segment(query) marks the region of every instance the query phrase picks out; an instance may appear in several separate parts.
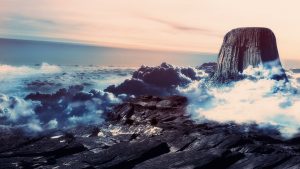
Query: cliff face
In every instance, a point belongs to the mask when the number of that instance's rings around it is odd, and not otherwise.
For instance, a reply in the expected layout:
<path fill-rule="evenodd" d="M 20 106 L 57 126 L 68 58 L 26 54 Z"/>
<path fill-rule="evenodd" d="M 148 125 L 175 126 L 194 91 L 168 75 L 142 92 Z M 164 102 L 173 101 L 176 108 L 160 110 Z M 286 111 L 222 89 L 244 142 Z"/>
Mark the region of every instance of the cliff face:
<path fill-rule="evenodd" d="M 268 68 L 271 66 L 278 66 L 282 70 L 282 74 L 277 74 L 272 78 L 279 79 L 286 79 L 285 75 L 280 62 L 275 35 L 271 30 L 267 28 L 260 28 L 250 27 L 248 28 L 240 28 L 234 29 L 229 32 L 225 35 L 223 43 L 219 53 L 217 70 L 214 75 L 212 79 L 217 82 L 224 82 L 232 80 L 236 80 L 239 78 L 238 74 L 240 73 L 250 65 L 255 67 L 261 64 Z"/>

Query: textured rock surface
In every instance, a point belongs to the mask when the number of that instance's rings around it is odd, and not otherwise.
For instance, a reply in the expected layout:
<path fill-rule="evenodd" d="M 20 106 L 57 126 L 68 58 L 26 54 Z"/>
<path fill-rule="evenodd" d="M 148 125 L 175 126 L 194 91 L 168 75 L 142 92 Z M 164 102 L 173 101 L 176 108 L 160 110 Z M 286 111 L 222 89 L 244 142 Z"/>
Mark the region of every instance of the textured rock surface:
<path fill-rule="evenodd" d="M 273 78 L 278 79 L 282 79 L 286 78 L 286 77 L 281 65 L 278 52 L 275 35 L 271 30 L 267 28 L 262 28 L 251 27 L 247 28 L 240 28 L 234 29 L 227 33 L 224 38 L 223 43 L 220 50 L 218 58 L 218 66 L 216 71 L 213 77 L 213 81 L 220 82 L 224 82 L 239 79 L 238 74 L 242 72 L 246 68 L 250 65 L 255 66 L 262 64 L 267 68 L 274 67 L 278 67 L 282 72 L 278 74 L 274 74 Z"/>
<path fill-rule="evenodd" d="M 228 168 L 233 169 L 250 168 L 299 168 L 300 164 L 300 139 L 282 140 L 276 132 L 261 130 L 255 126 L 241 126 L 234 124 L 219 124 L 211 122 L 202 124 L 195 124 L 185 112 L 185 108 L 187 104 L 187 98 L 179 96 L 164 97 L 143 96 L 117 106 L 113 112 L 108 114 L 106 123 L 100 126 L 86 126 L 78 127 L 64 131 L 54 131 L 35 137 L 26 136 L 18 131 L 7 128 L 0 130 L 0 168 L 6 169 L 15 168 L 38 168 L 42 169 L 63 168 L 132 169 L 166 169 L 173 168 L 222 169 Z"/>
<path fill-rule="evenodd" d="M 213 62 L 207 62 L 209 63 L 204 63 L 201 65 L 195 68 L 201 70 L 202 70 L 210 76 L 212 76 L 216 70 L 217 68 L 217 63 Z"/>
<path fill-rule="evenodd" d="M 199 80 L 200 78 L 198 74 L 197 70 L 189 67 L 185 68 L 181 67 L 175 67 L 171 65 L 163 62 L 160 66 L 152 67 L 145 66 L 141 66 L 139 69 L 134 72 L 131 79 L 128 79 L 119 85 L 112 85 L 106 88 L 104 91 L 112 93 L 116 95 L 123 94 L 133 95 L 137 96 L 144 95 L 155 95 L 162 96 L 171 95 L 176 93 L 176 87 L 185 85 L 189 83 L 194 80 Z"/>

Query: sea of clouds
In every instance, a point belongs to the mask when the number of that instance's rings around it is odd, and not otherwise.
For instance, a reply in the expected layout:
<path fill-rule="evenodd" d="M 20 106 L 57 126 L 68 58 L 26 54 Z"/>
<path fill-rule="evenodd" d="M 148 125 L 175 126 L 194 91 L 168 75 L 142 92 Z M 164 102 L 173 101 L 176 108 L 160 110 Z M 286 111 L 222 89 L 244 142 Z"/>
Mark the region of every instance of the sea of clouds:
<path fill-rule="evenodd" d="M 226 84 L 216 86 L 214 85 L 211 86 L 206 83 L 205 78 L 199 81 L 195 81 L 186 86 L 178 88 L 179 92 L 189 98 L 190 102 L 188 110 L 194 120 L 200 122 L 210 120 L 223 123 L 234 122 L 240 124 L 257 124 L 261 127 L 269 127 L 278 129 L 284 137 L 290 137 L 298 133 L 300 126 L 300 98 L 299 91 L 300 87 L 299 80 L 300 74 L 296 74 L 290 71 L 286 72 L 289 78 L 289 81 L 282 80 L 278 81 L 271 78 L 279 70 L 273 69 L 267 69 L 262 66 L 256 68 L 250 67 L 243 72 L 244 79 Z"/>
<path fill-rule="evenodd" d="M 103 122 L 103 112 L 108 111 L 115 105 L 122 102 L 126 95 L 119 95 L 118 97 L 110 93 L 102 91 L 109 85 L 120 83 L 132 75 L 133 69 L 122 67 L 80 66 L 61 66 L 44 64 L 33 66 L 22 66 L 0 65 L 0 127 L 10 127 L 19 128 L 31 134 L 47 130 L 69 128 L 77 125 L 92 124 L 99 124 Z"/>
<path fill-rule="evenodd" d="M 17 127 L 31 133 L 60 128 L 66 128 L 78 125 L 102 123 L 105 117 L 105 112 L 111 111 L 112 107 L 130 97 L 146 94 L 151 94 L 164 96 L 177 94 L 186 96 L 189 100 L 188 112 L 193 120 L 198 123 L 213 121 L 224 123 L 237 123 L 242 125 L 255 124 L 262 128 L 268 128 L 277 129 L 284 137 L 291 137 L 299 132 L 300 124 L 300 98 L 299 94 L 300 86 L 299 82 L 300 74 L 287 71 L 288 81 L 278 81 L 271 78 L 279 70 L 266 68 L 261 66 L 255 68 L 250 67 L 243 72 L 243 80 L 236 81 L 221 85 L 210 85 L 209 76 L 205 71 L 198 68 L 184 67 L 177 67 L 164 63 L 156 67 L 143 66 L 139 69 L 129 68 L 91 66 L 57 66 L 44 63 L 38 66 L 24 66 L 18 67 L 6 65 L 0 65 L 0 120 L 2 127 Z"/>

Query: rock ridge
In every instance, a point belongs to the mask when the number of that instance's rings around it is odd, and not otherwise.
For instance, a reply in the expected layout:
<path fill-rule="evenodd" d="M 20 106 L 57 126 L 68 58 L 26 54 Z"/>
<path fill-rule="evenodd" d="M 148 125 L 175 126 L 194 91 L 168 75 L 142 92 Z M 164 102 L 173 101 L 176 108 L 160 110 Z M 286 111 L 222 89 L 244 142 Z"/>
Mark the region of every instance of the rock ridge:
<path fill-rule="evenodd" d="M 127 101 L 115 107 L 112 112 L 107 114 L 106 122 L 99 126 L 81 126 L 63 131 L 55 131 L 31 138 L 16 131 L 0 128 L 0 169 L 21 168 L 33 168 L 44 169 L 61 168 L 65 169 L 72 168 L 111 169 L 151 169 L 156 168 L 165 169 L 176 168 L 213 169 L 217 168 L 224 169 L 257 168 L 300 168 L 300 147 L 299 136 L 289 140 L 285 140 L 279 137 L 277 131 L 262 129 L 254 125 L 243 126 L 232 123 L 222 124 L 212 122 L 202 123 L 195 123 L 185 111 L 188 101 L 185 97 L 179 96 L 162 97 L 150 96 L 141 96 Z"/>

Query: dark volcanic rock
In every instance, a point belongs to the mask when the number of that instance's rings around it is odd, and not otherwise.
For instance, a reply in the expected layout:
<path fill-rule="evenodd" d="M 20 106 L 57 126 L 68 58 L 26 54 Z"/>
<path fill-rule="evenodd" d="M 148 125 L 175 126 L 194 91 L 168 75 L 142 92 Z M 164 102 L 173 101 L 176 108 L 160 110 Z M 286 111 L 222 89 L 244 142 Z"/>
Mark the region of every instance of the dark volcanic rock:
<path fill-rule="evenodd" d="M 264 155 L 250 154 L 252 155 L 247 155 L 246 157 L 229 167 L 229 169 L 236 169 L 247 168 L 251 169 L 254 168 L 274 168 L 274 166 L 277 166 L 286 161 L 289 157 L 285 154 L 262 154 Z"/>
<path fill-rule="evenodd" d="M 201 65 L 195 68 L 201 70 L 202 70 L 210 76 L 214 74 L 217 69 L 218 64 L 214 62 L 207 62 L 209 63 L 204 63 Z"/>
<path fill-rule="evenodd" d="M 187 84 L 194 80 L 198 80 L 201 78 L 197 74 L 196 70 L 192 68 L 187 68 L 175 67 L 171 65 L 163 62 L 160 66 L 152 67 L 145 66 L 141 66 L 137 71 L 133 72 L 133 75 L 131 79 L 128 79 L 119 85 L 112 85 L 106 88 L 104 91 L 110 92 L 116 95 L 123 94 L 136 95 L 134 96 L 145 95 L 154 95 L 163 96 L 167 95 L 174 94 L 176 86 L 182 86 Z"/>
<path fill-rule="evenodd" d="M 143 168 L 144 169 L 151 169 L 158 168 L 162 169 L 179 168 L 199 168 L 203 169 L 214 168 L 225 168 L 229 166 L 233 163 L 238 160 L 242 157 L 242 154 L 238 153 L 234 153 L 221 149 L 210 149 L 212 150 L 204 151 L 194 151 L 196 150 L 188 151 L 183 151 L 172 153 L 165 154 L 147 161 L 136 166 L 135 169 Z"/>
<path fill-rule="evenodd" d="M 254 125 L 248 126 L 239 125 L 231 123 L 227 124 L 221 124 L 210 122 L 200 124 L 194 123 L 185 111 L 188 101 L 185 97 L 177 96 L 162 97 L 148 96 L 135 98 L 115 107 L 113 111 L 107 115 L 105 124 L 97 126 L 81 126 L 63 131 L 54 131 L 38 136 L 31 137 L 22 135 L 18 131 L 0 130 L 1 139 L 0 150 L 0 168 L 6 169 L 11 168 L 75 168 L 136 169 L 158 168 L 162 169 L 177 168 L 201 169 L 250 168 L 300 168 L 300 143 L 298 138 L 285 141 L 274 132 L 264 132 Z"/>
<path fill-rule="evenodd" d="M 87 163 L 97 167 L 98 168 L 118 168 L 127 169 L 131 168 L 137 164 L 152 158 L 169 152 L 169 148 L 167 144 L 155 139 L 151 140 L 147 139 L 147 140 L 136 142 L 127 142 L 113 145 L 113 146 L 105 150 L 93 155 L 87 156 L 85 161 Z"/>
<path fill-rule="evenodd" d="M 280 73 L 275 73 L 271 78 L 278 79 L 276 80 L 286 79 L 286 76 L 280 62 L 279 56 L 277 48 L 276 39 L 274 34 L 271 30 L 267 28 L 250 27 L 248 28 L 240 28 L 234 29 L 229 32 L 225 35 L 223 43 L 219 53 L 218 60 L 218 65 L 217 70 L 212 79 L 213 81 L 218 82 L 225 82 L 240 79 L 239 74 L 250 65 L 254 67 L 258 66 L 259 64 L 263 64 L 266 69 L 276 67 L 280 69 Z"/>

